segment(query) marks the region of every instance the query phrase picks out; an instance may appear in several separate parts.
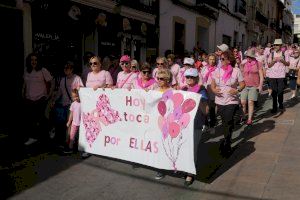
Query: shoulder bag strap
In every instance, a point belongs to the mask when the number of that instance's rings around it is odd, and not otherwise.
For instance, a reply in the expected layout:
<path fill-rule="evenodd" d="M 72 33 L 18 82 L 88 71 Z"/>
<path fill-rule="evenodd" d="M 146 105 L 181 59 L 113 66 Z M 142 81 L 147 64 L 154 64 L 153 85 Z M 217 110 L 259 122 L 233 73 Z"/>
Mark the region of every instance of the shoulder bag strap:
<path fill-rule="evenodd" d="M 67 87 L 67 77 L 65 77 L 65 86 L 66 92 L 70 101 L 72 101 L 72 100 Z"/>

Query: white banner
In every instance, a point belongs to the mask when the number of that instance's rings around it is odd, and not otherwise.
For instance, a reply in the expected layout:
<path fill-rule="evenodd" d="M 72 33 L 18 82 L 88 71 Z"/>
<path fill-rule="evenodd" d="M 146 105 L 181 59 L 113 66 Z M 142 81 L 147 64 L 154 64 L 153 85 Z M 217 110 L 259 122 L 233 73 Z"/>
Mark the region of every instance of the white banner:
<path fill-rule="evenodd" d="M 200 95 L 195 93 L 173 90 L 169 90 L 164 93 L 156 91 L 133 90 L 129 91 L 124 89 L 108 89 L 104 90 L 100 89 L 96 91 L 90 88 L 80 88 L 81 110 L 81 119 L 79 142 L 80 148 L 89 153 L 101 155 L 116 158 L 146 165 L 161 169 L 182 171 L 195 174 L 193 133 L 194 135 L 194 119 L 200 99 Z"/>

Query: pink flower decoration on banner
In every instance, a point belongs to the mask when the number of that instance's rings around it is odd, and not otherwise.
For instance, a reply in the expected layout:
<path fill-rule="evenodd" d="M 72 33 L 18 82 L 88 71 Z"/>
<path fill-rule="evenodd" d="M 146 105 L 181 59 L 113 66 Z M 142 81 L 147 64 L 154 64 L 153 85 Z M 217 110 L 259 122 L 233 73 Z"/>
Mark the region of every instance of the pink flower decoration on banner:
<path fill-rule="evenodd" d="M 121 120 L 121 119 L 118 112 L 111 108 L 110 102 L 108 97 L 104 94 L 101 94 L 96 104 L 96 109 L 91 112 L 92 113 L 86 113 L 88 114 L 83 113 L 83 121 L 86 132 L 86 137 L 87 141 L 90 146 L 90 148 L 100 133 L 102 129 L 101 128 L 100 122 L 101 122 L 106 126 L 107 126 Z"/>
<path fill-rule="evenodd" d="M 111 107 L 109 99 L 105 94 L 101 94 L 96 104 L 96 108 L 98 112 L 100 118 L 106 126 L 109 124 L 111 124 L 121 120 L 119 116 L 119 113 L 113 109 Z"/>
<path fill-rule="evenodd" d="M 166 101 L 172 98 L 173 96 L 173 91 L 172 90 L 168 90 L 164 93 L 163 93 L 162 97 L 163 101 Z"/>
<path fill-rule="evenodd" d="M 196 104 L 196 102 L 192 99 L 188 99 L 184 101 L 182 105 L 182 111 L 183 113 L 187 113 L 191 111 L 195 108 Z"/>
<path fill-rule="evenodd" d="M 95 141 L 101 130 L 101 128 L 97 117 L 95 117 L 89 113 L 85 114 L 84 112 L 83 115 L 83 123 L 86 130 L 86 138 L 90 147 L 91 147 L 94 141 Z"/>
<path fill-rule="evenodd" d="M 172 100 L 174 104 L 174 108 L 178 108 L 182 103 L 184 99 L 182 94 L 181 93 L 177 93 L 173 95 Z"/>

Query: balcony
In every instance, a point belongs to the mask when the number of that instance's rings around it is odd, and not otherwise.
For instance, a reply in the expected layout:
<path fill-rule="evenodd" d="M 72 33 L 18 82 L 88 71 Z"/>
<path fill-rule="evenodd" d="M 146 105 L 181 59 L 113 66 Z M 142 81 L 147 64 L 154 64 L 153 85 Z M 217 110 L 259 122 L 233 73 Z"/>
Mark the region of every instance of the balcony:
<path fill-rule="evenodd" d="M 261 12 L 257 10 L 256 13 L 256 20 L 261 23 L 267 26 L 268 26 L 268 18 L 264 16 Z"/>
<path fill-rule="evenodd" d="M 219 0 L 196 0 L 196 5 L 200 6 L 206 4 L 216 9 L 220 8 L 219 7 Z"/>
<path fill-rule="evenodd" d="M 244 0 L 236 0 L 235 12 L 242 13 L 240 14 L 246 15 L 246 1 Z"/>
<path fill-rule="evenodd" d="M 115 0 L 116 4 L 117 2 L 119 6 L 121 6 L 123 5 L 137 10 L 149 13 L 155 15 L 157 15 L 158 11 L 159 1 L 155 0 Z"/>

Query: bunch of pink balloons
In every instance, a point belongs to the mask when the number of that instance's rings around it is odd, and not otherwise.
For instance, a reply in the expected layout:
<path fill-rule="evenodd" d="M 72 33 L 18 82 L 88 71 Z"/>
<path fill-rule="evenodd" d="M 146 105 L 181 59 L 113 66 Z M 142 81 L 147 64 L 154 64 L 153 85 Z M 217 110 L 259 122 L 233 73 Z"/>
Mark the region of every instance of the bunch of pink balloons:
<path fill-rule="evenodd" d="M 181 133 L 183 129 L 187 127 L 190 121 L 190 117 L 189 112 L 193 110 L 196 106 L 196 102 L 192 99 L 188 99 L 184 100 L 184 96 L 180 93 L 175 93 L 174 95 L 172 90 L 168 90 L 168 91 L 164 93 L 160 102 L 159 102 L 157 107 L 159 112 L 161 116 L 159 116 L 158 121 L 159 128 L 160 128 L 162 132 L 162 136 L 164 140 L 169 136 L 172 139 L 177 138 L 180 133 Z"/>
<path fill-rule="evenodd" d="M 96 103 L 96 109 L 95 109 L 90 113 L 83 113 L 83 122 L 86 132 L 86 138 L 88 143 L 92 148 L 92 145 L 101 131 L 101 126 L 100 122 L 101 122 L 106 126 L 107 126 L 121 120 L 121 119 L 118 112 L 111 108 L 110 102 L 108 97 L 104 94 L 101 94 L 98 99 Z"/>

